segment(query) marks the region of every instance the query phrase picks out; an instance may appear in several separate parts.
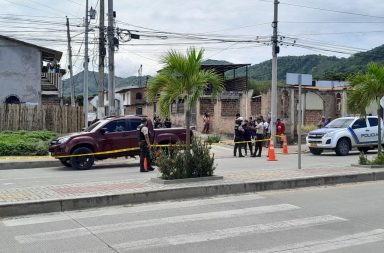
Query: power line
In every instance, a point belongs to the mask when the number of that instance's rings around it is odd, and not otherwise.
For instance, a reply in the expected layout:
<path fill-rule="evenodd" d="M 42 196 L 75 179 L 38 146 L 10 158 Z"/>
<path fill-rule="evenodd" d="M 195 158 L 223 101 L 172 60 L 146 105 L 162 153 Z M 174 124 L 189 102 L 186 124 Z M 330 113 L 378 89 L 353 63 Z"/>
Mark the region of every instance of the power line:
<path fill-rule="evenodd" d="M 284 2 L 280 2 L 280 4 L 285 5 L 298 7 L 303 8 L 318 10 L 323 11 L 329 12 L 346 14 L 351 15 L 368 17 L 375 18 L 384 18 L 384 16 L 378 16 L 366 14 L 353 12 L 344 11 L 328 9 L 316 7 L 309 6 L 303 5 L 295 4 Z M 260 0 L 258 1 L 262 1 L 264 0 Z"/>

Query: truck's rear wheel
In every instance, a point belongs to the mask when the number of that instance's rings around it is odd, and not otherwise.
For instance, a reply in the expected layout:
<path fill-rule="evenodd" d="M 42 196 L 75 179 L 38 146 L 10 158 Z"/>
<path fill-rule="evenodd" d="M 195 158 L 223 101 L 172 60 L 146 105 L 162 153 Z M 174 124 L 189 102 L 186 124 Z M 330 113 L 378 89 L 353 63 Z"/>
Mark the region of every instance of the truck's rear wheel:
<path fill-rule="evenodd" d="M 323 151 L 323 149 L 311 148 L 309 148 L 310 152 L 314 155 L 321 155 Z"/>
<path fill-rule="evenodd" d="M 72 167 L 72 163 L 71 165 L 70 160 L 69 158 L 61 158 L 59 159 L 62 164 L 66 167 Z"/>
<path fill-rule="evenodd" d="M 349 140 L 344 138 L 344 139 L 339 140 L 336 146 L 335 150 L 336 154 L 340 156 L 344 156 L 348 155 L 348 154 L 350 150 L 351 145 L 349 141 L 347 141 Z"/>
<path fill-rule="evenodd" d="M 71 164 L 74 168 L 78 169 L 82 169 L 82 170 L 91 168 L 93 166 L 95 158 L 94 159 L 94 155 L 87 155 L 85 156 L 74 156 L 70 158 Z M 90 149 L 86 147 L 77 147 L 72 153 L 72 155 L 76 155 L 92 153 L 94 152 Z"/>

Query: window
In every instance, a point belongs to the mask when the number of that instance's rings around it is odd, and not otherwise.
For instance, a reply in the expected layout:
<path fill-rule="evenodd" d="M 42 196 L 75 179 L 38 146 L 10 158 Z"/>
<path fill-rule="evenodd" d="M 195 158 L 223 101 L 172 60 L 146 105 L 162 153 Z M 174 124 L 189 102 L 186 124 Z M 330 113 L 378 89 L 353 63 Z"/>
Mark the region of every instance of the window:
<path fill-rule="evenodd" d="M 361 118 L 357 120 L 356 120 L 354 124 L 353 122 L 352 129 L 366 128 L 367 127 L 366 123 L 366 119 L 365 118 Z"/>
<path fill-rule="evenodd" d="M 8 96 L 5 101 L 6 104 L 20 104 L 20 99 L 15 95 L 10 95 L 12 96 Z"/>
<path fill-rule="evenodd" d="M 126 120 L 126 122 L 128 126 L 128 131 L 130 131 L 137 130 L 138 126 L 141 124 L 141 120 L 139 119 L 128 119 L 130 120 Z"/>
<path fill-rule="evenodd" d="M 378 126 L 378 119 L 376 118 L 368 118 L 368 120 L 371 128 L 372 127 Z"/>
<path fill-rule="evenodd" d="M 107 124 L 104 128 L 106 128 L 106 133 L 110 133 L 117 132 L 127 131 L 127 129 L 126 124 L 124 120 L 115 120 L 117 121 L 113 121 Z"/>
<path fill-rule="evenodd" d="M 136 100 L 141 100 L 142 98 L 142 93 L 138 92 L 137 94 L 136 92 Z"/>
<path fill-rule="evenodd" d="M 136 115 L 143 115 L 143 111 L 142 107 L 136 107 Z"/>

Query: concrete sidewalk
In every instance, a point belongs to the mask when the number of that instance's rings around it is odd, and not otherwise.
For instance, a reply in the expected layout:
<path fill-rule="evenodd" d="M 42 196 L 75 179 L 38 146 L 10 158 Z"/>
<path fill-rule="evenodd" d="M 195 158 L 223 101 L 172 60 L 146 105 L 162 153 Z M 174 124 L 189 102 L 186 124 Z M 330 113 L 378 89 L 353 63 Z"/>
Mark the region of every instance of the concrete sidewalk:
<path fill-rule="evenodd" d="M 6 170 L 0 171 L 0 217 L 12 216 L 46 212 L 52 212 L 105 206 L 130 204 L 193 197 L 240 193 L 323 185 L 380 180 L 384 180 L 384 170 L 353 167 L 349 166 L 357 157 L 356 155 L 348 157 L 324 156 L 312 156 L 308 154 L 304 157 L 304 169 L 298 170 L 295 166 L 296 155 L 278 156 L 279 162 L 267 162 L 265 155 L 261 158 L 229 158 L 232 151 L 230 147 L 221 147 L 214 151 L 218 157 L 217 166 L 216 175 L 223 176 L 224 180 L 206 181 L 165 185 L 151 182 L 151 178 L 160 176 L 159 172 L 139 173 L 137 160 L 124 161 L 116 159 L 111 162 L 97 165 L 94 169 L 86 171 L 77 171 L 62 167 L 18 170 Z M 335 162 L 330 162 L 331 157 Z"/>

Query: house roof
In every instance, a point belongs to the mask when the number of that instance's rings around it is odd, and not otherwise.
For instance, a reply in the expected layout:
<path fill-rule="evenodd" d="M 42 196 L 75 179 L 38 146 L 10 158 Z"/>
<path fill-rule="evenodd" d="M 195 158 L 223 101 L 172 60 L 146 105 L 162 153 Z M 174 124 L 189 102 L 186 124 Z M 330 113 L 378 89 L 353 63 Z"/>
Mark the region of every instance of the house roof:
<path fill-rule="evenodd" d="M 348 88 L 344 86 L 334 87 L 326 87 L 308 86 L 302 86 L 302 89 L 305 90 L 310 90 L 327 91 L 342 91 L 347 89 Z M 293 88 L 297 89 L 300 87 L 297 85 L 290 85 L 285 88 Z"/>
<path fill-rule="evenodd" d="M 243 67 L 249 66 L 252 64 L 202 64 L 201 67 L 203 69 L 213 69 L 221 73 L 223 73 L 229 70 L 237 69 Z"/>
<path fill-rule="evenodd" d="M 7 40 L 20 44 L 30 47 L 32 47 L 36 48 L 42 52 L 42 59 L 44 60 L 51 61 L 55 60 L 60 61 L 61 58 L 63 53 L 62 52 L 51 49 L 33 44 L 23 41 L 9 37 L 2 35 L 0 35 L 0 39 L 4 39 Z"/>
<path fill-rule="evenodd" d="M 132 86 L 128 86 L 130 87 L 126 87 L 116 91 L 116 93 L 122 93 L 132 90 L 139 89 L 143 89 L 146 87 Z"/>

